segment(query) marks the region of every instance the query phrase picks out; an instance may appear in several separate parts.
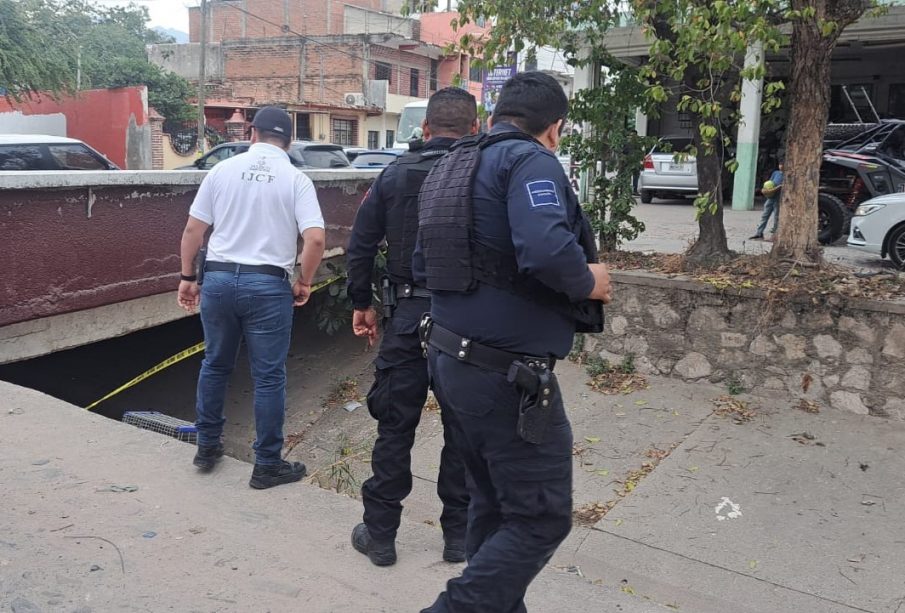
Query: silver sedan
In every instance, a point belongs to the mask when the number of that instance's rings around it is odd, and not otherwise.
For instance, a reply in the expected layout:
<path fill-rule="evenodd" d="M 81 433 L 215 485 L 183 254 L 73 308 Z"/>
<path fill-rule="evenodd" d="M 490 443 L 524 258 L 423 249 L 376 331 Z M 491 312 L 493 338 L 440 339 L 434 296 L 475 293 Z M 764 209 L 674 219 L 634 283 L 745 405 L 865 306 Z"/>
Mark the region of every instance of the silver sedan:
<path fill-rule="evenodd" d="M 676 156 L 686 150 L 692 140 L 688 137 L 663 137 L 644 159 L 644 165 L 638 181 L 638 192 L 643 203 L 650 204 L 654 196 L 664 199 L 698 195 L 698 182 L 696 160 L 693 156 Z"/>

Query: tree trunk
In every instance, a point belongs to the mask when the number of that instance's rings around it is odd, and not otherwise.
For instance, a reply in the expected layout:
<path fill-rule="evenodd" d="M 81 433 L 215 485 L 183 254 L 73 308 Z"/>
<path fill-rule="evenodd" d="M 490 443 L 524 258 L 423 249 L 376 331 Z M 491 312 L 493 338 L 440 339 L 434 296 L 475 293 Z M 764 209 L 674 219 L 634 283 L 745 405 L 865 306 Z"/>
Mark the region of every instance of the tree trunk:
<path fill-rule="evenodd" d="M 841 31 L 864 13 L 870 3 L 859 0 L 793 0 L 792 9 L 800 10 L 814 6 L 816 13 L 815 17 L 794 20 L 791 42 L 791 59 L 788 101 L 790 108 L 778 233 L 772 252 L 773 259 L 786 259 L 803 263 L 820 263 L 821 251 L 817 240 L 819 176 L 822 161 L 823 143 L 830 102 L 831 56 Z M 827 36 L 821 32 L 820 23 L 825 21 L 836 22 L 836 28 Z"/>
<path fill-rule="evenodd" d="M 716 202 L 716 209 L 714 214 L 709 208 L 699 217 L 699 235 L 697 240 L 689 249 L 686 254 L 688 260 L 692 265 L 717 263 L 730 259 L 732 255 L 729 249 L 723 219 L 723 193 L 722 177 L 723 159 L 721 143 L 716 144 L 716 151 L 711 155 L 703 155 L 704 148 L 701 141 L 700 131 L 695 131 L 694 141 L 699 153 L 696 159 L 699 190 L 702 194 L 710 192 L 712 201 Z M 698 119 L 703 123 L 707 123 L 719 127 L 716 120 Z"/>
<path fill-rule="evenodd" d="M 774 257 L 815 264 L 820 258 L 820 249 L 817 241 L 818 219 L 817 199 L 825 129 L 829 110 L 830 72 L 832 45 L 828 45 L 813 20 L 799 21 L 794 22 L 791 49 L 791 68 L 789 94 L 790 113 L 786 141 L 786 151 L 778 233 L 772 252 Z"/>

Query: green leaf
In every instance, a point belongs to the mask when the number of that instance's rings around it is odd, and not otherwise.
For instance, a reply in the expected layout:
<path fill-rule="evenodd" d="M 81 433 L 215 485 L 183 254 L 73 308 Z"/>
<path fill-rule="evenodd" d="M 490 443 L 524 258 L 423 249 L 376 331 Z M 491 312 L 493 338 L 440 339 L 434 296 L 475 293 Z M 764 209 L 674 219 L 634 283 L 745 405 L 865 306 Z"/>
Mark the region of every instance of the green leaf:
<path fill-rule="evenodd" d="M 592 444 L 600 442 L 600 437 L 592 436 L 586 436 L 585 439 L 587 442 Z"/>

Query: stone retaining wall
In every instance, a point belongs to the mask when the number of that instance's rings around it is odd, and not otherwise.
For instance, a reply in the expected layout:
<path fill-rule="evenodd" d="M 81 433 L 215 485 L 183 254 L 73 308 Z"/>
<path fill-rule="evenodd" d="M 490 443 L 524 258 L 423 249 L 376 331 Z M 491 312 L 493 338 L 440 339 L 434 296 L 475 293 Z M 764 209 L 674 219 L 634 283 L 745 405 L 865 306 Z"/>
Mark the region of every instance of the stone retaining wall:
<path fill-rule="evenodd" d="M 905 303 L 872 301 L 831 295 L 770 301 L 762 290 L 719 290 L 706 284 L 638 272 L 614 272 L 614 303 L 608 307 L 606 331 L 587 340 L 585 348 L 614 363 L 631 354 L 639 372 L 672 376 L 691 381 L 705 379 L 715 383 L 735 381 L 748 391 L 788 394 L 792 404 L 802 397 L 842 410 L 905 420 Z"/>

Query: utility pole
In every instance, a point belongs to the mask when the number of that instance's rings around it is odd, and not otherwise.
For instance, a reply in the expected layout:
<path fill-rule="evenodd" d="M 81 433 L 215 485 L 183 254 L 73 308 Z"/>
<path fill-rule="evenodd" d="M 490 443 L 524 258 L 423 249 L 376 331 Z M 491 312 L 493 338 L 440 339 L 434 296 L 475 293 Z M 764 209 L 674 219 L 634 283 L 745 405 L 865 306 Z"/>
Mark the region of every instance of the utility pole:
<path fill-rule="evenodd" d="M 205 121 L 206 72 L 206 58 L 208 30 L 207 0 L 201 0 L 200 7 L 200 63 L 198 89 L 198 147 L 202 153 L 206 152 Z"/>

